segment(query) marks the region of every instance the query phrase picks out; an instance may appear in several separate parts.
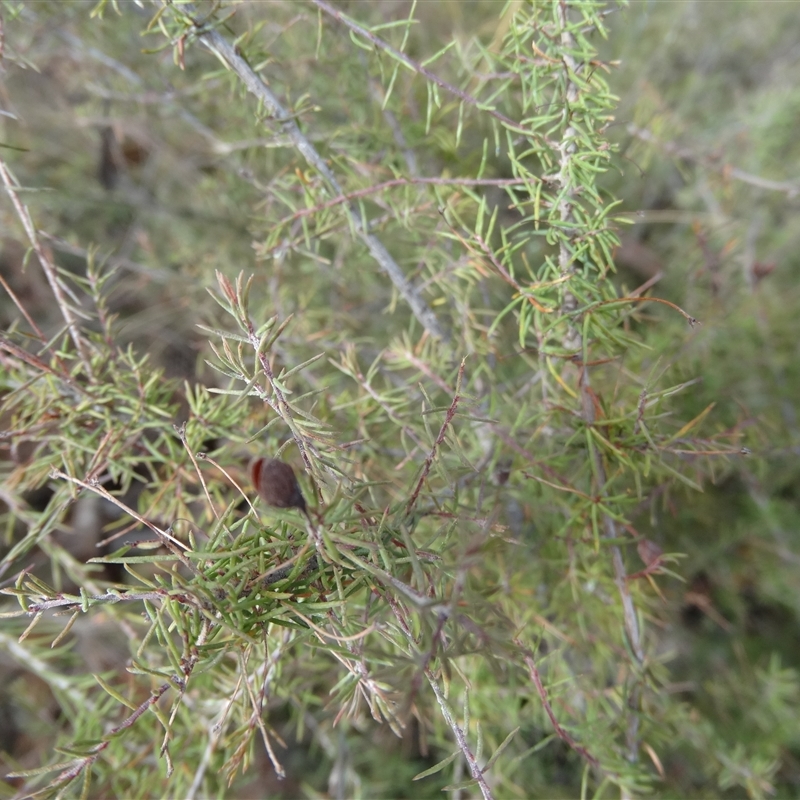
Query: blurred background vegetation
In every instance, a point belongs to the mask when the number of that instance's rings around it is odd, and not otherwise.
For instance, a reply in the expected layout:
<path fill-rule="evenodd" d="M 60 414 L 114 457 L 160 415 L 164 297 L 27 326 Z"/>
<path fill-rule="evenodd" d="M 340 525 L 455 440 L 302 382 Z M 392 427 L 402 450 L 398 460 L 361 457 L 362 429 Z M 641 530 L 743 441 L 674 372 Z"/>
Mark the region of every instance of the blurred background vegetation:
<path fill-rule="evenodd" d="M 535 691 L 489 659 L 469 672 L 469 698 L 452 693 L 464 726 L 492 752 L 518 724 L 527 725 L 497 761 L 496 797 L 628 796 L 648 792 L 657 797 L 796 797 L 800 792 L 800 559 L 797 425 L 800 243 L 800 50 L 795 3 L 641 2 L 609 7 L 607 38 L 593 38 L 602 60 L 617 63 L 605 78 L 619 101 L 606 135 L 616 148 L 609 170 L 597 178 L 605 195 L 618 200 L 614 284 L 621 295 L 643 286 L 700 321 L 693 329 L 666 305 L 644 305 L 625 323 L 646 354 L 622 355 L 620 373 L 639 387 L 688 386 L 668 399 L 676 430 L 707 410 L 708 444 L 670 462 L 679 477 L 650 485 L 626 513 L 636 540 L 682 556 L 637 597 L 659 688 L 641 707 L 647 731 L 635 780 L 622 788 L 586 768 L 580 752 L 554 737 Z M 192 447 L 228 455 L 228 465 L 260 450 L 247 442 L 268 420 L 261 402 L 215 410 L 192 399 L 196 386 L 224 388 L 203 326 L 232 328 L 207 291 L 220 292 L 214 272 L 255 274 L 248 312 L 260 323 L 296 315 L 273 354 L 276 373 L 322 353 L 341 369 L 311 369 L 304 390 L 319 393 L 312 412 L 347 441 L 369 436 L 379 445 L 362 457 L 353 455 L 353 476 L 389 486 L 369 509 L 400 491 L 401 434 L 363 417 L 351 424 L 342 408 L 358 399 L 342 386 L 355 357 L 364 373 L 387 352 L 398 360 L 391 403 L 429 373 L 410 379 L 404 351 L 437 368 L 429 410 L 447 408 L 456 382 L 452 363 L 435 352 L 341 215 L 316 213 L 311 234 L 302 205 L 329 199 L 319 181 L 239 83 L 211 54 L 191 41 L 167 45 L 150 6 L 72 2 L 3 3 L 2 154 L 20 183 L 42 241 L 65 273 L 84 277 L 88 262 L 105 265 L 102 292 L 119 354 L 129 345 L 149 362 L 128 386 L 131 392 L 158 367 L 163 395 L 156 403 L 169 426 L 208 410 Z M 513 175 L 506 152 L 495 144 L 490 121 L 475 112 L 459 130 L 459 110 L 446 91 L 430 125 L 425 82 L 403 70 L 392 83 L 394 61 L 347 34 L 309 2 L 230 3 L 236 14 L 218 29 L 242 50 L 350 190 L 404 176 L 475 176 L 486 160 L 488 178 Z M 303 704 L 276 701 L 269 722 L 287 743 L 280 757 L 287 777 L 279 782 L 260 742 L 250 744 L 251 770 L 232 772 L 232 785 L 213 773 L 200 791 L 235 797 L 432 797 L 469 776 L 452 765 L 414 783 L 412 779 L 457 748 L 423 702 L 400 737 L 362 712 L 338 716 L 326 697 L 338 678 L 323 663 L 298 658 L 283 680 L 302 685 Z M 516 221 L 502 188 L 463 189 L 461 198 L 398 187 L 365 198 L 372 225 L 457 340 L 491 364 L 471 387 L 474 396 L 493 381 L 523 388 L 531 364 L 512 357 L 520 348 L 512 318 L 487 331 L 511 295 L 503 282 L 480 283 L 468 269 L 439 209 L 479 194 L 507 227 Z M 75 725 L 53 675 L 64 674 L 83 698 L 100 691 L 90 674 L 124 676 L 131 641 L 118 617 L 100 614 L 74 624 L 71 642 L 46 650 L 64 623 L 44 617 L 39 668 L 13 647 L 29 620 L 4 618 L 0 664 L 0 769 L 4 774 L 67 760 L 100 730 Z M 539 620 L 542 649 L 573 646 L 571 667 L 587 677 L 596 669 L 597 704 L 618 702 L 613 666 L 626 648 L 614 626 L 597 630 L 613 647 L 556 625 L 544 598 L 558 597 L 571 543 L 554 539 L 520 453 L 502 446 L 487 458 L 493 475 L 479 485 L 504 534 L 481 539 L 480 551 L 498 570 L 529 569 L 530 580 L 490 580 Z M 430 69 L 471 94 L 491 95 L 491 62 L 522 3 L 438 1 L 414 6 L 415 25 L 376 31 L 420 63 L 456 42 Z M 85 563 L 123 522 L 103 504 L 72 516 L 8 566 L 5 588 L 24 567 L 60 592 L 130 580 L 122 571 L 98 575 Z M 57 336 L 64 324 L 7 196 L 3 196 L 0 276 L 48 336 Z M 4 451 L 5 556 L 20 539 L 20 526 L 52 510 L 53 484 L 10 444 Z M 137 765 L 111 761 L 91 796 L 177 796 L 159 758 L 160 736 L 151 725 L 152 752 Z M 197 493 L 173 509 L 147 476 L 135 478 L 138 453 L 117 476 L 121 497 L 166 519 L 190 518 Z M 366 26 L 407 20 L 413 6 L 404 0 L 337 3 L 336 7 Z M 19 309 L 3 291 L 0 310 L 4 330 L 21 330 Z M 739 442 L 748 456 L 715 454 L 714 435 Z M 580 716 L 575 695 L 563 689 L 555 715 Z M 204 748 L 187 737 L 184 754 L 195 772 Z M 553 667 L 547 685 L 558 693 L 570 677 Z M 645 567 L 633 546 L 625 549 L 629 574 Z M 476 401 L 468 412 L 479 417 L 502 413 Z M 11 777 L 0 790 L 12 797 L 25 782 Z M 529 702 L 538 709 L 525 723 L 513 722 Z M 482 294 L 482 308 L 451 281 Z M 267 438 L 272 455 L 287 437 Z M 505 539 L 527 543 L 522 556 Z M 452 795 L 479 796 L 474 786 Z M 97 718 L 112 712 L 98 700 Z"/>

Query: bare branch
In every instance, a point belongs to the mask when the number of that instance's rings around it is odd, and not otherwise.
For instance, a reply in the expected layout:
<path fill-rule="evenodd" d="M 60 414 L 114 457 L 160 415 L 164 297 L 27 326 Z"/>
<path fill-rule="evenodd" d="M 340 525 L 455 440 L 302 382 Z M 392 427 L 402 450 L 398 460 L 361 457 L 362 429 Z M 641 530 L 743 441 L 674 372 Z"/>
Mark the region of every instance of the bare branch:
<path fill-rule="evenodd" d="M 198 39 L 241 79 L 250 93 L 260 100 L 269 112 L 270 117 L 279 124 L 284 134 L 288 135 L 294 146 L 306 160 L 323 178 L 336 197 L 344 194 L 341 186 L 323 158 L 301 131 L 297 124 L 275 95 L 227 40 L 217 31 L 204 28 L 198 24 L 197 33 Z M 369 232 L 368 221 L 363 219 L 358 206 L 348 203 L 346 207 L 352 217 L 357 232 L 373 257 L 388 276 L 419 322 L 428 333 L 445 342 L 449 338 L 436 317 L 380 240 Z M 190 14 L 196 13 L 192 5 L 183 5 L 181 9 Z"/>
<path fill-rule="evenodd" d="M 442 690 L 430 669 L 426 669 L 425 674 L 439 705 L 443 717 L 455 736 L 456 742 L 464 757 L 472 777 L 476 782 L 485 800 L 490 800 L 494 797 L 481 768 L 467 741 L 465 732 L 458 724 L 450 710 Z"/>

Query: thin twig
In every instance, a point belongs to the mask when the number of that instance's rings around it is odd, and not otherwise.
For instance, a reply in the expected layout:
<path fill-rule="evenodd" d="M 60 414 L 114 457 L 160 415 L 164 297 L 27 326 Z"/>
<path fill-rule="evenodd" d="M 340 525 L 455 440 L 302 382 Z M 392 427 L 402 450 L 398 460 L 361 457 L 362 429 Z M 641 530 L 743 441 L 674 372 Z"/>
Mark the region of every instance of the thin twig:
<path fill-rule="evenodd" d="M 430 669 L 425 669 L 425 675 L 439 704 L 442 715 L 445 721 L 452 730 L 459 748 L 463 754 L 471 775 L 477 784 L 485 800 L 493 800 L 493 795 L 491 789 L 486 781 L 483 772 L 470 748 L 464 732 L 451 713 L 442 690 Z"/>
<path fill-rule="evenodd" d="M 109 591 L 104 594 L 75 596 L 76 595 L 60 595 L 55 598 L 29 604 L 27 613 L 35 613 L 56 608 L 80 608 L 88 603 L 90 607 L 92 603 L 104 604 L 108 603 L 115 604 L 120 602 L 161 601 L 168 599 L 176 599 L 165 590 L 152 591 L 140 592 L 135 591 L 127 592 Z"/>
<path fill-rule="evenodd" d="M 88 397 L 87 391 L 77 384 L 72 377 L 65 373 L 58 372 L 51 367 L 36 356 L 30 353 L 9 339 L 4 334 L 0 333 L 0 350 L 5 350 L 20 361 L 43 374 L 45 373 L 50 374 L 68 384 L 71 389 Z"/>
<path fill-rule="evenodd" d="M 215 518 L 219 523 L 220 516 L 211 497 L 205 480 L 197 462 L 197 458 L 188 444 L 186 437 L 186 422 L 178 426 L 173 426 L 194 467 L 199 480 L 202 487 L 210 508 Z"/>
<path fill-rule="evenodd" d="M 403 177 L 372 185 L 359 190 L 355 190 L 314 206 L 300 209 L 281 220 L 277 225 L 282 226 L 332 207 L 381 192 L 387 189 L 399 186 L 424 185 L 455 186 L 492 186 L 497 187 L 525 185 L 526 181 L 522 179 L 479 179 L 461 178 L 421 177 L 407 178 Z"/>
<path fill-rule="evenodd" d="M 552 724 L 556 735 L 572 749 L 583 757 L 594 766 L 599 766 L 599 761 L 584 747 L 578 744 L 560 724 L 557 719 L 550 703 L 539 672 L 532 655 L 525 650 L 524 660 L 528 668 L 531 679 L 536 687 L 546 713 Z M 518 646 L 523 647 L 520 641 L 515 641 Z"/>
<path fill-rule="evenodd" d="M 477 784 L 485 800 L 493 800 L 493 794 L 485 778 L 484 773 L 470 747 L 465 733 L 451 712 L 444 694 L 430 666 L 424 666 L 423 672 L 438 702 L 443 718 L 452 731 L 458 746 L 462 753 L 467 764 L 471 775 Z M 417 643 L 412 632 L 412 628 L 398 604 L 391 597 L 387 597 L 388 604 L 395 615 L 400 627 L 410 646 L 414 652 L 418 650 Z M 443 606 L 439 611 L 439 631 L 441 631 L 441 622 L 445 618 Z"/>
<path fill-rule="evenodd" d="M 47 340 L 42 330 L 29 314 L 19 299 L 2 276 L 0 274 L 0 283 L 30 326 L 35 333 L 37 337 L 42 343 L 46 343 Z"/>
<path fill-rule="evenodd" d="M 480 100 L 444 80 L 434 73 L 395 48 L 372 32 L 358 24 L 343 14 L 324 0 L 310 0 L 313 4 L 357 34 L 365 38 L 377 48 L 388 53 L 395 59 L 414 72 L 421 75 L 431 82 L 459 98 L 462 102 L 475 107 L 495 118 L 508 128 L 513 131 L 541 141 L 546 141 L 542 134 L 521 125 L 516 121 L 504 115 L 492 107 L 488 107 Z"/>
<path fill-rule="evenodd" d="M 413 491 L 406 507 L 406 515 L 410 514 L 415 505 L 423 485 L 430 471 L 435 456 L 438 449 L 444 441 L 446 431 L 456 414 L 457 408 L 461 398 L 460 394 L 466 358 L 463 358 L 458 373 L 456 391 L 436 439 L 425 461 L 422 472 Z"/>
<path fill-rule="evenodd" d="M 626 129 L 630 135 L 640 140 L 658 147 L 670 156 L 700 164 L 704 167 L 719 173 L 725 178 L 732 178 L 765 190 L 781 192 L 786 194 L 788 198 L 793 198 L 800 194 L 800 181 L 776 181 L 752 174 L 723 162 L 699 155 L 690 149 L 671 142 L 662 141 L 650 131 L 630 123 Z"/>
<path fill-rule="evenodd" d="M 285 771 L 275 753 L 264 721 L 263 704 L 263 693 L 266 689 L 262 681 L 262 692 L 257 699 L 250 680 L 245 680 L 244 684 L 252 710 L 248 723 L 250 727 L 258 727 L 269 759 L 277 776 L 281 779 L 285 777 Z M 240 671 L 243 675 L 247 674 L 247 664 L 245 654 L 240 652 L 239 657 Z M 248 648 L 248 653 L 252 651 L 252 648 Z"/>
<path fill-rule="evenodd" d="M 27 207 L 20 199 L 17 192 L 19 184 L 1 157 L 0 159 L 0 174 L 6 189 L 31 245 L 38 258 L 65 322 L 87 375 L 91 378 L 93 374 L 91 366 L 90 351 L 81 334 L 78 319 L 79 315 L 69 302 L 67 296 L 68 290 L 59 278 L 57 269 L 40 242 L 32 219 Z"/>
<path fill-rule="evenodd" d="M 304 135 L 292 116 L 279 101 L 277 97 L 229 42 L 216 30 L 197 25 L 197 36 L 199 40 L 242 80 L 248 91 L 261 101 L 269 113 L 269 117 L 279 124 L 284 134 L 288 135 L 297 150 L 325 181 L 336 196 L 345 194 L 325 160 Z M 373 257 L 388 276 L 419 322 L 428 333 L 445 342 L 449 338 L 432 311 L 380 240 L 369 232 L 369 222 L 362 217 L 360 209 L 355 204 L 347 204 L 357 233 Z M 181 10 L 189 14 L 196 14 L 195 9 L 189 4 L 181 5 Z"/>
<path fill-rule="evenodd" d="M 97 494 L 118 507 L 155 533 L 161 542 L 197 577 L 202 577 L 200 570 L 184 555 L 180 548 L 188 551 L 188 547 L 166 531 L 161 529 L 111 494 L 96 482 L 86 482 L 65 473 L 57 469 L 53 469 L 51 473 L 52 477 L 61 478 Z"/>
<path fill-rule="evenodd" d="M 561 188 L 559 211 L 560 221 L 565 224 L 565 234 L 561 239 L 559 247 L 559 265 L 562 275 L 568 274 L 573 267 L 571 239 L 578 235 L 570 225 L 575 222 L 574 205 L 575 188 L 572 179 L 572 160 L 577 148 L 576 140 L 577 132 L 567 117 L 568 122 L 558 147 L 560 155 L 560 167 L 557 180 Z M 615 544 L 610 545 L 615 582 L 622 602 L 624 624 L 628 640 L 638 666 L 644 662 L 644 656 L 637 614 L 628 583 L 626 570 L 620 547 Z M 569 113 L 577 105 L 579 88 L 571 76 L 578 74 L 578 64 L 572 53 L 576 52 L 576 42 L 570 26 L 567 2 L 556 3 L 556 13 L 559 21 L 561 49 L 566 83 L 565 104 Z M 626 698 L 630 713 L 626 738 L 629 758 L 633 762 L 638 758 L 639 700 L 640 690 L 637 683 Z M 596 418 L 595 398 L 590 385 L 588 365 L 581 366 L 579 384 L 584 423 L 591 428 Z M 597 495 L 604 500 L 607 496 L 607 479 L 602 453 L 592 445 L 591 455 Z M 616 521 L 609 513 L 601 513 L 604 537 L 613 541 L 618 538 Z M 581 332 L 570 324 L 569 346 L 580 350 L 583 345 Z M 575 311 L 579 303 L 571 292 L 566 292 L 562 312 L 569 313 Z"/>
<path fill-rule="evenodd" d="M 419 169 L 417 157 L 412 147 L 409 146 L 396 115 L 386 106 L 386 99 L 379 81 L 373 78 L 368 79 L 370 92 L 382 111 L 383 116 L 392 133 L 394 140 L 402 152 L 409 173 L 415 177 L 419 177 Z M 366 69 L 366 54 L 361 50 L 358 55 L 362 64 Z"/>
<path fill-rule="evenodd" d="M 411 427 L 406 424 L 379 392 L 376 391 L 360 370 L 358 370 L 354 373 L 361 386 L 369 395 L 383 410 L 387 415 L 421 450 L 426 449 L 422 440 Z M 413 450 L 409 455 L 413 454 Z"/>

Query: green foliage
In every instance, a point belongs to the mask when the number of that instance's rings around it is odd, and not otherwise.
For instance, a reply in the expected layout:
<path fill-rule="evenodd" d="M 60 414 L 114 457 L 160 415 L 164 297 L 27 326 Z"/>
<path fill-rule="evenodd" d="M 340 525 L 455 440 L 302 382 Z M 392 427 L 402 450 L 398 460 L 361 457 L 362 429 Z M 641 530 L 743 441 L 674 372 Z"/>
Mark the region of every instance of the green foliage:
<path fill-rule="evenodd" d="M 619 30 L 633 12 L 601 2 L 470 4 L 470 20 L 445 4 L 302 4 L 4 4 L 6 80 L 20 119 L 3 119 L 4 242 L 0 390 L 3 436 L 2 637 L 8 686 L 0 701 L 23 736 L 5 743 L 8 791 L 50 796 L 411 796 L 558 797 L 769 795 L 795 785 L 799 690 L 796 649 L 780 639 L 796 618 L 796 547 L 786 534 L 796 516 L 791 480 L 769 495 L 755 475 L 775 475 L 769 460 L 744 460 L 783 424 L 757 376 L 767 373 L 794 387 L 789 315 L 773 294 L 756 315 L 742 285 L 723 280 L 739 241 L 721 224 L 685 226 L 662 239 L 673 254 L 705 257 L 705 272 L 674 267 L 657 296 L 658 275 L 632 292 L 626 251 L 638 191 L 618 149 L 653 175 L 653 198 L 638 198 L 646 214 L 659 195 L 688 215 L 704 197 L 714 215 L 723 201 L 746 229 L 746 196 L 729 187 L 730 173 L 672 141 L 692 125 L 710 125 L 712 106 L 690 117 L 705 84 L 652 81 L 631 96 L 629 72 L 614 73 L 615 49 L 636 49 Z M 264 454 L 295 464 L 311 514 L 264 507 L 249 482 L 247 462 Z M 773 107 L 768 93 L 750 102 L 773 112 L 775 138 L 760 137 L 765 169 L 787 141 L 791 100 Z M 753 631 L 751 603 L 768 603 L 770 631 Z M 635 15 L 636 25 L 667 26 L 675 9 Z M 762 336 L 784 357 L 758 364 Z M 677 192 L 665 152 L 678 169 L 693 191 Z M 614 142 L 620 101 L 631 139 Z"/>

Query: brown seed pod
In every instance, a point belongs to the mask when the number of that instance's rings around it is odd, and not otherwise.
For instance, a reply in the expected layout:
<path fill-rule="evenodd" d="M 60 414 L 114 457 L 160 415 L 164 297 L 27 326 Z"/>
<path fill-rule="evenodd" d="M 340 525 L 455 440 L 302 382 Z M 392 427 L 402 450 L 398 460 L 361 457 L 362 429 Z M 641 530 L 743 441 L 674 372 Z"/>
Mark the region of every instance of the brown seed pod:
<path fill-rule="evenodd" d="M 296 508 L 302 511 L 305 515 L 309 516 L 305 500 L 292 467 L 288 464 L 280 460 L 260 457 L 252 461 L 249 468 L 250 477 L 258 494 L 268 505 L 279 508 Z"/>

